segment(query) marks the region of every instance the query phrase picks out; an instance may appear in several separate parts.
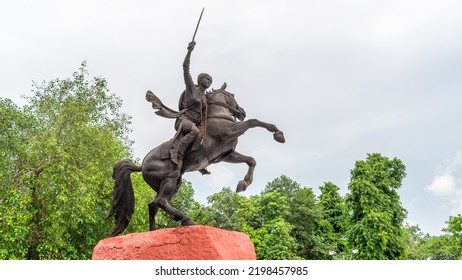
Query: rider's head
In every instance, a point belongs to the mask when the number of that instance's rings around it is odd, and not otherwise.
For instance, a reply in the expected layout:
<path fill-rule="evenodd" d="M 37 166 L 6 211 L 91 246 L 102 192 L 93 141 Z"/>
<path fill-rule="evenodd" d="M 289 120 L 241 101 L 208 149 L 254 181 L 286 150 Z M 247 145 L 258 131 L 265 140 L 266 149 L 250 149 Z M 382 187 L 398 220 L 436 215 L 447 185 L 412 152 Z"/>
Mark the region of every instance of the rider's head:
<path fill-rule="evenodd" d="M 198 85 L 206 89 L 210 87 L 212 83 L 212 78 L 209 74 L 205 73 L 200 73 L 202 74 L 199 74 L 197 79 Z"/>

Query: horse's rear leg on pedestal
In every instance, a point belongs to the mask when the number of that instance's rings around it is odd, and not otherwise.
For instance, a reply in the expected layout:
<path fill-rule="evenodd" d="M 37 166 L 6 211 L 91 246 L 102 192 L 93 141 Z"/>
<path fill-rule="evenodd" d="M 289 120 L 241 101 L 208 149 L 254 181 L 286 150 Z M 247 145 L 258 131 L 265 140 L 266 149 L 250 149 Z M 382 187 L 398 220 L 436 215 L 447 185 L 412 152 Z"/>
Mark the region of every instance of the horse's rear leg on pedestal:
<path fill-rule="evenodd" d="M 156 230 L 156 226 L 155 221 L 157 213 L 158 213 L 159 207 L 155 201 L 155 200 L 148 204 L 149 212 L 149 230 L 151 231 Z"/>
<path fill-rule="evenodd" d="M 185 226 L 190 225 L 195 225 L 194 221 L 191 218 L 172 206 L 171 206 L 170 202 L 173 197 L 177 192 L 181 184 L 181 177 L 177 178 L 173 176 L 168 178 L 167 178 L 162 182 L 160 187 L 159 192 L 154 202 L 157 206 L 166 212 L 173 220 L 177 221 L 181 221 L 181 225 Z"/>

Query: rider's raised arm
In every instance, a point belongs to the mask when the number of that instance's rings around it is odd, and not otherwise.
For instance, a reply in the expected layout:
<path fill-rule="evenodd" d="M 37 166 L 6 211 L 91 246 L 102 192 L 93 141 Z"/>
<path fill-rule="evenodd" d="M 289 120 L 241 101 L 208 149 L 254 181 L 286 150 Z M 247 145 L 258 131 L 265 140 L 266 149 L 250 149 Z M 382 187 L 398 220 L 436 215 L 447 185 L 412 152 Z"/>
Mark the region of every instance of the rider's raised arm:
<path fill-rule="evenodd" d="M 190 42 L 188 46 L 188 51 L 184 60 L 183 65 L 183 69 L 184 79 L 186 87 L 186 94 L 192 94 L 194 89 L 195 85 L 190 73 L 190 57 L 195 45 L 195 42 Z"/>

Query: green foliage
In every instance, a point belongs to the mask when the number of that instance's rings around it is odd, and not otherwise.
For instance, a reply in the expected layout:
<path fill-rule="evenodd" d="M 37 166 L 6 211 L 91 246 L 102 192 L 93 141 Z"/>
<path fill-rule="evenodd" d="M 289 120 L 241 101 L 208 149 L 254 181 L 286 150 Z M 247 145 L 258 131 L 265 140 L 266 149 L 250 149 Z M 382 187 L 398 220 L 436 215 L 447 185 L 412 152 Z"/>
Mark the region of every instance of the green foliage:
<path fill-rule="evenodd" d="M 2 162 L 0 207 L 1 215 L 5 221 L 1 227 L 2 244 L 6 244 L 0 254 L 3 259 L 89 259 L 94 245 L 110 232 L 110 225 L 102 222 L 111 201 L 112 169 L 115 162 L 128 155 L 130 142 L 125 138 L 129 121 L 128 117 L 118 111 L 121 105 L 121 100 L 108 93 L 106 81 L 102 78 L 86 79 L 87 74 L 84 62 L 79 71 L 75 73 L 71 79 L 61 80 L 57 79 L 40 85 L 35 84 L 34 93 L 28 100 L 29 104 L 22 108 L 17 108 L 8 101 L 2 100 L 2 117 L 1 132 Z"/>
<path fill-rule="evenodd" d="M 346 198 L 347 205 L 350 216 L 350 227 L 347 233 L 347 237 L 349 244 L 352 248 L 359 249 L 359 258 L 364 259 L 400 259 L 404 257 L 405 247 L 403 236 L 402 224 L 406 215 L 406 211 L 401 205 L 399 196 L 397 190 L 401 187 L 401 183 L 406 174 L 404 164 L 398 159 L 391 160 L 378 154 L 370 154 L 365 161 L 357 161 L 354 168 L 351 172 L 351 180 L 348 187 L 350 191 Z"/>
<path fill-rule="evenodd" d="M 24 157 L 25 150 L 24 146 L 27 141 L 25 130 L 29 121 L 29 117 L 20 110 L 17 106 L 7 99 L 0 99 L 0 245 L 0 259 L 23 259 L 27 257 L 27 242 L 30 231 L 29 225 L 32 220 L 32 215 L 29 210 L 32 202 L 27 185 L 22 183 L 25 173 L 20 167 L 19 160 Z"/>
<path fill-rule="evenodd" d="M 276 191 L 281 193 L 288 197 L 294 197 L 295 193 L 301 188 L 300 184 L 284 175 L 282 175 L 278 178 L 276 178 L 270 182 L 265 186 L 265 188 L 262 193 L 266 193 Z"/>
<path fill-rule="evenodd" d="M 406 259 L 415 260 L 455 260 L 459 258 L 457 244 L 450 234 L 445 234 L 438 236 L 431 236 L 422 232 L 418 226 L 412 226 L 406 225 L 404 228 L 405 233 L 404 237 L 406 244 Z"/>
<path fill-rule="evenodd" d="M 296 191 L 290 201 L 290 214 L 287 220 L 294 227 L 292 234 L 296 239 L 298 244 L 297 253 L 298 256 L 303 259 L 324 259 L 324 256 L 328 254 L 329 248 L 328 240 L 320 233 L 324 225 L 324 220 L 322 216 L 322 212 L 319 206 L 313 191 L 311 188 L 301 188 Z"/>
<path fill-rule="evenodd" d="M 257 259 L 262 260 L 282 260 L 289 259 L 287 260 L 300 259 L 295 253 L 297 246 L 296 240 L 290 235 L 293 228 L 289 223 L 280 218 L 278 218 L 265 223 L 263 226 L 256 229 L 245 226 L 244 230 L 250 237 L 255 246 L 256 250 Z"/>
<path fill-rule="evenodd" d="M 331 182 L 328 182 L 319 188 L 321 192 L 319 199 L 319 206 L 321 209 L 322 215 L 324 220 L 323 221 L 320 228 L 319 233 L 325 239 L 329 245 L 330 251 L 334 251 L 338 253 L 345 252 L 346 248 L 346 244 L 345 235 L 348 224 L 347 223 L 346 208 L 344 198 L 339 193 L 340 188 Z M 330 258 L 327 256 L 322 256 L 325 258 Z"/>
<path fill-rule="evenodd" d="M 298 245 L 297 240 L 293 237 L 292 232 L 295 227 L 286 220 L 290 214 L 289 198 L 284 194 L 276 190 L 272 190 L 268 192 L 263 192 L 259 195 L 250 197 L 250 208 L 252 211 L 247 212 L 244 227 L 244 232 L 248 234 L 255 246 L 257 259 L 273 260 L 280 259 L 298 259 L 296 254 Z"/>
<path fill-rule="evenodd" d="M 458 214 L 457 216 L 450 216 L 449 220 L 446 222 L 448 226 L 444 229 L 442 230 L 450 234 L 450 242 L 452 245 L 453 251 L 456 256 L 460 259 L 462 259 L 462 215 Z"/>
<path fill-rule="evenodd" d="M 288 246 L 287 248 L 293 248 L 293 252 L 287 252 L 287 255 L 294 256 L 295 259 L 299 258 L 304 259 L 322 259 L 328 252 L 328 245 L 321 235 L 318 233 L 323 226 L 323 222 L 321 209 L 317 205 L 317 201 L 312 189 L 303 187 L 298 183 L 283 175 L 267 184 L 264 190 L 259 197 L 254 198 L 258 209 L 263 209 L 256 212 L 255 216 L 264 221 L 270 222 L 274 220 L 282 220 L 291 226 L 290 234 L 295 239 L 297 246 L 295 247 Z M 248 222 L 256 228 L 262 227 L 267 223 L 254 223 L 255 219 Z"/>
<path fill-rule="evenodd" d="M 426 256 L 426 259 L 437 260 L 455 260 L 460 259 L 458 252 L 457 246 L 454 242 L 451 235 L 447 234 L 444 234 L 439 236 L 433 236 L 425 235 L 425 241 L 421 249 L 423 254 L 420 256 Z"/>
<path fill-rule="evenodd" d="M 445 234 L 438 236 L 431 236 L 422 232 L 418 226 L 411 226 L 407 225 L 404 227 L 405 235 L 405 239 L 407 250 L 406 249 L 407 254 L 406 259 L 415 260 L 455 260 L 459 258 L 457 244 L 450 234 Z"/>
<path fill-rule="evenodd" d="M 252 206 L 253 212 L 247 214 L 246 222 L 254 228 L 259 228 L 272 221 L 277 219 L 286 220 L 290 213 L 289 205 L 287 197 L 281 193 L 276 191 L 271 192 L 263 193 L 257 196 L 252 196 L 250 199 Z"/>
<path fill-rule="evenodd" d="M 420 226 L 412 226 L 407 223 L 404 227 L 403 237 L 406 245 L 406 258 L 412 260 L 418 260 L 427 259 L 428 257 L 425 252 L 424 253 L 422 249 L 426 242 L 426 237 L 419 227 Z"/>
<path fill-rule="evenodd" d="M 223 229 L 242 231 L 243 220 L 249 210 L 247 210 L 250 206 L 247 198 L 239 195 L 233 191 L 229 187 L 225 187 L 219 192 L 208 197 L 207 200 L 209 204 L 207 207 L 196 207 L 196 223 L 208 225 Z"/>

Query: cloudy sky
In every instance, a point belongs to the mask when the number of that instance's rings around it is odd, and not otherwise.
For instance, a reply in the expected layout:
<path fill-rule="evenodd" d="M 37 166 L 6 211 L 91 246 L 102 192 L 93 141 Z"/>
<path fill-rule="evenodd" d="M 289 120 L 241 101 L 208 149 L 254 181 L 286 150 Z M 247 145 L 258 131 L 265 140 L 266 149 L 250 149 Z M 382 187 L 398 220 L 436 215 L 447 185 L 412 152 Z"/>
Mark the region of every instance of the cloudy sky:
<path fill-rule="evenodd" d="M 400 192 L 403 205 L 408 211 L 408 222 L 419 225 L 425 233 L 440 234 L 448 217 L 462 212 L 462 110 L 462 16 L 462 2 L 454 0 L 362 1 L 325 0 L 293 1 L 198 1 L 184 0 L 162 1 L 146 0 L 108 1 L 83 0 L 59 1 L 46 0 L 38 1 L 15 0 L 1 2 L 0 7 L 0 97 L 9 98 L 19 105 L 26 103 L 20 96 L 30 94 L 32 81 L 38 82 L 70 77 L 83 61 L 87 61 L 90 75 L 107 78 L 110 91 L 124 99 L 123 110 L 133 116 L 130 137 L 134 142 L 135 156 L 140 159 L 152 148 L 173 136 L 173 121 L 157 117 L 144 98 L 145 91 L 151 89 L 168 105 L 175 108 L 179 95 L 184 87 L 181 66 L 201 9 L 205 9 L 191 61 L 191 71 L 194 76 L 202 72 L 212 74 L 215 89 L 225 81 L 248 116 L 276 124 L 285 134 L 287 142 L 283 145 L 274 141 L 271 134 L 262 129 L 251 130 L 241 137 L 237 150 L 256 159 L 255 182 L 244 195 L 258 194 L 266 183 L 283 174 L 319 193 L 318 187 L 329 181 L 338 185 L 345 194 L 355 160 L 364 160 L 368 153 L 379 153 L 390 158 L 399 157 L 407 167 L 407 174 Z M 205 198 L 226 186 L 234 187 L 246 172 L 246 165 L 219 164 L 210 167 L 211 175 L 187 174 L 183 177 L 193 183 L 198 201 L 205 203 Z"/>

